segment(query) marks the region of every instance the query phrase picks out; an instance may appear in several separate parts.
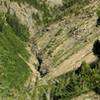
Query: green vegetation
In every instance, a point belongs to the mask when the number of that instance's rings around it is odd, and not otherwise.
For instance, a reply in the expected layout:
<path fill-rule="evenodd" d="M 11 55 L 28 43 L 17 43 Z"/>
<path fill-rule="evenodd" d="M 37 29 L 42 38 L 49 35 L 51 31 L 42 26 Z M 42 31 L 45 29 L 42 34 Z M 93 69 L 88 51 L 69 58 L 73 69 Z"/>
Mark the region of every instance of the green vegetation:
<path fill-rule="evenodd" d="M 6 14 L 1 14 L 0 17 L 0 80 L 1 78 L 0 85 L 0 100 L 17 100 L 15 99 L 22 100 L 51 100 L 69 100 L 74 97 L 81 95 L 81 94 L 92 90 L 99 94 L 100 94 L 100 62 L 96 62 L 98 63 L 93 66 L 88 65 L 86 62 L 83 62 L 80 68 L 71 72 L 68 73 L 48 82 L 43 81 L 45 82 L 43 83 L 47 83 L 47 85 L 41 85 L 40 83 L 41 86 L 38 85 L 38 80 L 35 84 L 35 87 L 31 89 L 27 87 L 24 87 L 26 81 L 31 73 L 29 67 L 25 61 L 29 60 L 29 55 L 26 49 L 26 45 L 28 41 L 29 35 L 27 27 L 21 24 L 17 18 L 15 14 L 13 16 L 8 13 Z M 34 6 L 39 12 L 35 14 L 33 12 L 33 18 L 36 22 L 37 25 L 42 25 L 46 26 L 55 21 L 61 20 L 63 16 L 72 14 L 76 14 L 75 15 L 79 13 L 79 9 L 83 7 L 87 4 L 89 0 L 64 0 L 64 6 L 60 7 L 49 8 L 45 3 L 40 0 L 13 0 L 11 1 L 26 2 Z M 76 46 L 76 44 L 74 44 L 67 50 L 60 49 L 56 54 L 53 59 L 54 60 L 53 65 L 56 66 L 66 59 L 68 57 L 79 50 L 85 45 L 78 42 Z M 63 35 L 60 35 L 62 30 L 60 29 L 55 35 L 55 37 L 50 40 L 46 46 L 45 51 L 47 54 L 52 56 L 53 51 L 60 43 L 61 45 L 64 40 L 63 40 Z M 98 18 L 100 12 L 97 12 Z M 61 41 L 57 38 L 61 36 L 60 40 L 61 38 Z M 73 51 L 70 50 L 74 47 Z M 70 37 L 66 37 L 65 40 Z"/>
<path fill-rule="evenodd" d="M 99 19 L 100 17 L 100 10 L 97 10 L 97 15 Z"/>
<path fill-rule="evenodd" d="M 28 60 L 29 56 L 29 55 L 26 49 L 25 50 L 26 45 L 25 47 L 25 42 L 23 41 L 22 40 L 19 35 L 18 35 L 16 30 L 15 29 L 14 25 L 16 26 L 13 22 L 14 22 L 14 21 L 10 19 L 10 25 L 7 20 L 6 22 L 7 17 L 3 14 L 1 14 L 0 17 L 0 81 L 1 79 L 0 84 L 0 96 L 1 100 L 5 98 L 5 100 L 13 100 L 11 99 L 6 99 L 11 97 L 9 96 L 12 95 L 16 94 L 16 92 L 20 94 L 19 92 L 20 88 L 23 88 L 23 86 L 25 83 L 25 82 L 30 74 L 31 70 L 30 72 L 29 66 L 25 63 L 23 59 L 21 59 L 19 55 L 20 55 L 26 60 Z M 17 21 L 17 26 L 18 28 L 20 25 L 19 31 L 21 27 L 21 26 Z M 13 25 L 13 26 L 11 25 L 12 23 Z M 24 32 L 23 34 L 25 35 Z M 13 17 L 14 19 L 14 16 Z"/>
<path fill-rule="evenodd" d="M 83 61 L 81 68 L 80 68 L 77 70 L 61 77 L 57 80 L 59 81 L 57 83 L 56 81 L 55 88 L 53 88 L 53 92 L 52 95 L 60 100 L 67 100 L 65 99 L 69 100 L 73 97 L 77 96 L 88 91 L 94 90 L 96 92 L 100 93 L 99 90 L 100 92 L 100 69 L 99 69 L 100 67 L 96 66 L 93 68 L 92 68 L 87 64 L 84 62 Z"/>
<path fill-rule="evenodd" d="M 59 7 L 54 6 L 54 8 L 49 7 L 45 2 L 46 1 L 36 0 L 10 0 L 12 1 L 16 1 L 20 3 L 20 2 L 24 3 L 26 2 L 36 8 L 39 12 L 39 13 L 34 14 L 33 12 L 33 18 L 37 23 L 38 25 L 42 25 L 47 26 L 51 23 L 56 22 L 62 19 L 64 17 L 62 16 L 73 14 L 79 14 L 80 7 L 81 8 L 83 7 L 89 3 L 89 0 L 80 0 L 82 1 L 78 0 L 63 0 L 64 3 L 63 6 Z"/>
<path fill-rule="evenodd" d="M 36 98 L 36 100 L 40 100 L 38 99 L 41 98 L 41 100 L 49 100 L 46 98 L 50 98 L 50 100 L 70 100 L 75 97 L 87 92 L 91 91 L 95 91 L 96 93 L 100 94 L 100 66 L 98 64 L 93 67 L 89 65 L 85 62 L 83 62 L 80 68 L 74 71 L 68 73 L 54 80 L 48 82 L 49 85 L 40 86 L 36 87 L 35 92 L 34 90 L 32 98 Z"/>
<path fill-rule="evenodd" d="M 97 10 L 97 14 L 98 18 L 97 19 L 96 26 L 100 26 L 100 10 Z"/>
<path fill-rule="evenodd" d="M 6 15 L 6 20 L 8 24 L 12 27 L 17 36 L 19 36 L 22 40 L 23 41 L 28 41 L 29 35 L 29 34 L 28 30 L 26 26 L 21 24 L 17 18 L 16 15 L 12 15 L 14 16 L 7 14 Z"/>
<path fill-rule="evenodd" d="M 41 100 L 48 100 L 48 97 L 51 100 L 70 100 L 75 97 L 87 92 L 91 91 L 95 91 L 98 94 L 100 94 L 100 67 L 99 62 L 93 66 L 88 65 L 86 62 L 83 62 L 80 68 L 74 71 L 73 71 L 61 76 L 58 78 L 54 80 L 49 81 L 48 84 L 49 85 L 43 85 L 39 86 L 37 85 L 34 90 L 33 92 L 34 93 L 30 95 L 32 99 L 36 100 L 40 100 L 41 97 Z"/>

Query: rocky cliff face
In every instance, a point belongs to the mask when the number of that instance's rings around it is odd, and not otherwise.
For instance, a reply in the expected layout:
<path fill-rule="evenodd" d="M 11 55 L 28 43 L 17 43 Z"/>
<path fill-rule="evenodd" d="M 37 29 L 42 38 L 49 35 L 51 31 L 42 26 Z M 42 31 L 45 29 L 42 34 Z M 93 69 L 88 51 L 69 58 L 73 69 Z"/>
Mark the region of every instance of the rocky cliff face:
<path fill-rule="evenodd" d="M 52 4 L 54 4 L 52 9 L 55 10 L 54 8 L 55 6 L 57 7 L 58 5 L 58 9 L 66 9 L 64 16 L 62 13 L 62 17 L 59 21 L 55 21 L 52 23 L 50 23 L 46 26 L 42 25 L 44 24 L 38 25 L 37 26 L 36 21 L 33 16 L 33 12 L 35 14 L 39 13 L 39 17 L 42 21 L 43 15 L 41 14 L 45 12 L 42 11 L 46 11 L 44 9 L 36 8 L 33 4 L 33 7 L 26 3 L 20 3 L 8 1 L 1 0 L 0 10 L 4 12 L 10 11 L 9 12 L 12 14 L 16 14 L 16 15 L 21 22 L 22 23 L 26 25 L 29 29 L 29 31 L 31 35 L 32 48 L 33 52 L 38 50 L 42 49 L 41 50 L 43 53 L 43 60 L 44 58 L 45 62 L 49 62 L 50 66 L 55 67 L 62 63 L 72 55 L 77 52 L 83 47 L 87 44 L 92 41 L 92 39 L 96 37 L 98 34 L 98 28 L 95 27 L 97 17 L 96 16 L 95 12 L 96 10 L 99 6 L 99 0 L 94 1 L 92 0 L 88 0 L 88 3 L 84 3 L 83 1 L 78 4 L 78 2 L 74 4 L 68 8 L 65 7 L 65 1 L 59 0 L 55 2 L 58 4 L 53 3 L 53 1 L 51 0 L 46 1 L 47 2 L 45 3 L 49 2 Z M 46 9 L 47 7 L 52 14 L 52 11 L 48 5 L 49 4 L 46 4 Z M 68 10 L 71 9 L 72 9 L 72 13 Z M 34 44 L 37 48 L 35 51 Z M 59 13 L 63 12 L 62 10 L 57 12 L 59 12 Z M 39 3 L 43 5 L 44 3 Z M 45 2 L 45 1 L 41 1 L 41 2 Z"/>

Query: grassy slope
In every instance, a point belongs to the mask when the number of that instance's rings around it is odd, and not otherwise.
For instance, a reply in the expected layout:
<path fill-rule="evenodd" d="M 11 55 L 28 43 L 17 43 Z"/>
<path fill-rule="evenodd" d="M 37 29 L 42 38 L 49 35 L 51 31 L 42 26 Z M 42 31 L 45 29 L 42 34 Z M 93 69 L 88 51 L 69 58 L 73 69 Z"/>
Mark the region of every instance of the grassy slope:
<path fill-rule="evenodd" d="M 52 23 L 57 22 L 63 18 L 63 16 L 65 16 L 69 14 L 69 15 L 72 14 L 77 14 L 75 15 L 79 14 L 79 11 L 81 8 L 89 3 L 89 0 L 80 0 L 82 1 L 78 0 L 63 0 L 63 2 L 64 2 L 62 7 L 56 7 L 56 6 L 53 8 L 49 7 L 45 2 L 46 1 L 38 0 L 10 0 L 12 1 L 16 1 L 20 3 L 20 2 L 25 3 L 25 2 L 31 5 L 39 11 L 39 13 L 34 14 L 33 12 L 33 18 L 36 22 L 38 25 L 42 25 L 47 26 L 51 24 Z"/>
<path fill-rule="evenodd" d="M 30 74 L 31 70 L 30 72 L 29 66 L 18 56 L 18 54 L 22 55 L 25 60 L 28 60 L 29 55 L 25 48 L 25 41 L 24 43 L 20 37 L 15 34 L 18 34 L 14 31 L 13 27 L 12 27 L 6 22 L 5 17 L 4 15 L 0 15 L 0 95 L 1 99 L 4 95 L 4 97 L 9 97 L 10 93 L 11 94 L 10 90 L 14 89 L 17 90 L 21 88 L 19 87 L 23 87 L 24 84 Z M 22 26 L 21 23 L 20 26 Z"/>
<path fill-rule="evenodd" d="M 57 99 L 62 100 L 66 99 L 65 98 L 69 100 L 71 98 L 74 96 L 80 95 L 82 93 L 95 88 L 96 87 L 92 87 L 92 86 L 96 86 L 96 85 L 94 85 L 97 80 L 97 87 L 98 86 L 100 85 L 98 84 L 100 80 L 99 79 L 100 77 L 99 76 L 100 72 L 98 71 L 96 70 L 98 69 L 93 69 L 90 73 L 90 68 L 88 69 L 87 68 L 85 73 L 85 71 L 80 73 L 78 74 L 80 75 L 78 75 L 73 72 L 72 73 L 68 75 L 68 77 L 65 75 L 59 78 L 61 79 L 57 79 L 57 82 L 55 82 L 54 87 L 51 87 L 50 85 L 52 92 L 51 97 L 57 97 Z M 44 91 L 48 92 L 46 90 L 48 90 L 48 87 L 45 89 L 42 85 L 42 88 L 44 88 L 43 91 L 41 92 L 39 91 L 37 92 L 40 92 L 40 94 L 38 93 L 35 95 L 39 94 L 40 97 L 38 97 L 42 99 L 40 100 L 44 99 L 43 100 L 45 99 L 43 98 L 45 94 L 42 95 L 42 92 L 44 92 Z M 64 14 L 69 11 L 71 13 L 76 13 L 76 14 L 78 13 L 77 10 L 74 11 L 72 6 L 72 9 L 69 9 L 68 8 L 66 12 L 66 9 L 64 12 Z M 76 1 L 76 2 L 81 0 L 65 0 L 66 2 L 69 1 L 67 2 L 72 1 L 70 2 Z M 95 82 L 94 82 L 90 79 L 94 78 Z M 87 69 L 89 72 L 88 73 L 89 75 L 87 75 Z M 47 18 L 46 20 L 46 24 L 48 22 Z M 68 7 L 69 8 L 69 7 L 69 5 L 64 5 L 66 6 L 65 7 L 68 6 Z M 56 20 L 60 19 L 58 15 L 58 19 Z M 59 11 L 55 11 L 58 12 L 60 15 Z M 23 0 L 21 1 L 25 1 L 27 0 Z M 30 0 L 32 1 L 36 1 L 34 0 Z M 26 1 L 29 3 L 30 1 Z M 35 99 L 33 100 L 37 100 L 39 99 Z M 91 76 L 92 73 L 93 76 Z M 72 3 L 75 4 L 77 3 Z M 82 0 L 84 1 L 86 0 Z M 33 4 L 35 4 L 34 2 Z M 61 14 L 62 16 L 62 13 Z"/>

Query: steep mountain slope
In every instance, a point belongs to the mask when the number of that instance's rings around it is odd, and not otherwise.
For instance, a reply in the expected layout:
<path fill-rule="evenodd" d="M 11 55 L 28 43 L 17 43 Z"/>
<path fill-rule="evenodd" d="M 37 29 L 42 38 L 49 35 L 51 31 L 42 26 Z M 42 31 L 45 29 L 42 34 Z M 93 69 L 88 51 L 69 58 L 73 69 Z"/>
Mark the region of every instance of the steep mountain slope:
<path fill-rule="evenodd" d="M 46 84 L 48 88 L 49 86 L 48 82 L 52 83 L 52 79 L 56 80 L 55 79 L 60 76 L 78 68 L 84 60 L 89 63 L 90 63 L 95 60 L 96 57 L 94 56 L 92 52 L 93 44 L 96 39 L 99 39 L 100 28 L 96 27 L 96 23 L 97 17 L 96 12 L 99 7 L 100 0 L 96 0 L 57 0 L 57 4 L 56 2 L 55 4 L 53 0 L 18 0 L 0 0 L 0 12 L 3 12 L 4 20 L 3 25 L 1 19 L 1 26 L 1 40 L 0 38 L 1 51 L 5 51 L 0 53 L 2 54 L 0 55 L 4 55 L 4 58 L 0 57 L 1 63 L 7 58 L 7 59 L 2 66 L 2 68 L 4 67 L 8 67 L 7 71 L 3 74 L 7 75 L 6 72 L 10 73 L 9 69 L 11 69 L 12 67 L 11 74 L 7 74 L 8 78 L 5 79 L 3 78 L 1 79 L 5 80 L 7 79 L 8 85 L 8 91 L 10 87 L 9 78 L 12 82 L 12 88 L 18 81 L 18 87 L 22 82 L 22 88 L 24 88 L 24 84 L 27 87 L 24 89 L 22 89 L 22 94 L 20 94 L 20 92 L 14 94 L 18 95 L 18 99 L 22 100 L 33 99 L 33 98 L 35 94 L 36 99 L 34 100 L 37 100 L 45 94 L 48 99 L 49 97 L 49 89 L 45 87 Z M 40 77 L 41 72 L 44 73 L 47 71 L 45 75 L 41 76 Z M 42 92 L 40 91 L 44 92 L 38 97 L 38 94 Z M 15 70 L 16 69 L 16 73 L 13 73 Z M 25 92 L 25 89 L 28 91 L 29 92 Z M 30 36 L 29 37 L 28 30 L 30 34 Z M 20 74 L 20 79 L 16 80 L 18 79 Z M 4 64 L 7 62 L 6 66 Z M 11 66 L 9 64 L 11 61 Z M 15 80 L 12 78 L 15 77 Z M 39 71 L 41 71 L 40 73 L 39 75 Z M 11 95 L 8 93 L 7 91 L 8 95 Z M 6 99 L 10 100 L 10 98 Z M 42 76 L 46 75 L 45 77 Z M 0 18 L 2 19 L 3 17 Z M 13 81 L 15 82 L 14 84 Z M 5 88 L 4 91 L 5 93 Z"/>
<path fill-rule="evenodd" d="M 78 16 L 74 16 L 66 18 L 62 21 L 52 25 L 49 29 L 51 30 L 48 32 L 44 32 L 44 35 L 39 37 L 36 41 L 37 41 L 37 45 L 44 50 L 45 53 L 49 60 L 51 60 L 51 66 L 54 67 L 58 66 L 52 73 L 51 71 L 50 77 L 52 77 L 54 73 L 58 73 L 60 76 L 60 71 L 63 75 L 63 70 L 65 74 L 70 67 L 71 70 L 75 67 L 78 67 L 80 65 L 82 60 L 88 60 L 90 61 L 95 58 L 94 57 L 93 54 L 88 54 L 91 56 L 83 59 L 82 58 L 90 52 L 92 51 L 92 45 L 94 40 L 95 42 L 95 38 L 97 39 L 99 35 L 100 30 L 98 29 L 100 28 L 96 28 L 96 20 L 97 18 L 95 14 L 95 11 L 98 7 L 98 3 L 100 1 L 91 2 L 90 3 L 88 6 L 85 6 Z M 74 63 L 71 68 L 72 61 Z M 90 12 L 89 11 L 89 9 L 93 9 Z M 67 24 L 65 24 L 66 22 L 67 20 Z M 78 64 L 78 60 L 79 62 L 80 64 Z M 88 45 L 85 47 L 83 46 Z M 80 49 L 84 48 L 83 49 L 83 50 Z M 87 48 L 87 50 L 84 49 Z M 76 54 L 75 54 L 76 52 L 78 53 Z M 73 54 L 74 54 L 76 55 L 74 56 Z M 68 60 L 68 61 L 66 60 L 67 58 Z M 87 12 L 88 10 L 88 13 L 85 12 Z M 72 54 L 73 56 L 71 56 Z M 91 58 L 91 60 L 89 59 Z M 60 67 L 59 65 L 60 63 Z M 69 67 L 67 67 L 68 65 Z M 56 35 L 57 34 L 59 35 Z M 78 52 L 79 51 L 79 54 Z"/>

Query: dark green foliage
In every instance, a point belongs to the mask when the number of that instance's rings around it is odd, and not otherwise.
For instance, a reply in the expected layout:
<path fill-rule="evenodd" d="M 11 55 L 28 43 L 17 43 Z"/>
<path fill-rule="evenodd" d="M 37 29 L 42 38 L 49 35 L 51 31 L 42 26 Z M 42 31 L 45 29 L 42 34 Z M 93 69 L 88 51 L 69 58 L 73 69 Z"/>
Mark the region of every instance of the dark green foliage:
<path fill-rule="evenodd" d="M 98 40 L 97 39 L 94 43 L 93 48 L 93 52 L 96 56 L 100 58 L 100 41 Z"/>
<path fill-rule="evenodd" d="M 97 10 L 97 15 L 100 19 L 100 10 Z"/>
<path fill-rule="evenodd" d="M 33 12 L 32 17 L 36 22 L 36 24 L 41 25 L 41 21 L 38 13 L 34 14 Z"/>
<path fill-rule="evenodd" d="M 5 22 L 5 18 L 4 14 L 1 13 L 0 16 L 0 32 L 4 31 L 3 30 L 3 26 Z"/>
<path fill-rule="evenodd" d="M 55 98 L 56 96 L 57 100 L 69 100 L 73 97 L 77 96 L 83 93 L 91 90 L 96 90 L 94 91 L 100 93 L 100 69 L 97 68 L 99 67 L 96 67 L 93 69 L 87 64 L 84 62 L 83 61 L 82 66 L 79 73 L 77 75 L 76 71 L 74 72 L 72 72 L 59 78 L 54 87 L 52 90 L 52 97 Z"/>
<path fill-rule="evenodd" d="M 14 16 L 7 14 L 6 15 L 6 20 L 8 24 L 12 27 L 17 36 L 19 36 L 22 40 L 26 42 L 27 40 L 28 42 L 29 34 L 28 30 L 26 26 L 21 24 L 17 18 L 16 15 L 12 15 Z"/>
<path fill-rule="evenodd" d="M 96 23 L 96 27 L 98 27 L 100 24 L 100 18 L 98 18 Z"/>
<path fill-rule="evenodd" d="M 96 26 L 100 25 L 100 10 L 97 10 L 97 14 L 98 18 L 97 19 Z"/>

